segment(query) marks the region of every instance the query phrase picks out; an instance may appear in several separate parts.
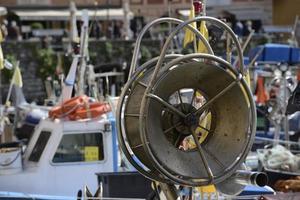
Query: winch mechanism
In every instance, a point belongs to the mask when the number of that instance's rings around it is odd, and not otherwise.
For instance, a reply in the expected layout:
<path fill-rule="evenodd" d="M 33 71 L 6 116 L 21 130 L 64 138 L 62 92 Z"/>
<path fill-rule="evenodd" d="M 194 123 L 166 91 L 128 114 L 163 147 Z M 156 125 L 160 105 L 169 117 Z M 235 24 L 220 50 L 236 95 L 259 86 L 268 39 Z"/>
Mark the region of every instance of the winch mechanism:
<path fill-rule="evenodd" d="M 256 126 L 256 110 L 251 92 L 244 78 L 244 70 L 242 50 L 237 38 L 231 29 L 223 21 L 210 17 L 202 16 L 184 22 L 180 20 L 171 18 L 160 18 L 145 26 L 138 37 L 135 47 L 128 81 L 124 88 L 119 100 L 117 111 L 117 122 L 120 146 L 130 163 L 142 174 L 148 178 L 163 183 L 190 186 L 202 186 L 215 184 L 221 192 L 232 195 L 241 191 L 239 185 L 251 184 L 264 185 L 266 181 L 265 175 L 260 173 L 245 172 L 243 163 L 253 143 Z M 209 43 L 201 33 L 189 24 L 204 21 L 224 30 L 231 39 L 237 52 L 238 68 L 222 58 L 215 55 Z M 137 62 L 141 41 L 145 33 L 153 26 L 163 23 L 178 24 L 168 37 L 159 55 L 138 67 Z M 190 29 L 203 43 L 208 53 L 195 53 L 184 55 L 166 53 L 175 35 L 184 28 Z M 230 185 L 227 180 L 231 180 Z"/>

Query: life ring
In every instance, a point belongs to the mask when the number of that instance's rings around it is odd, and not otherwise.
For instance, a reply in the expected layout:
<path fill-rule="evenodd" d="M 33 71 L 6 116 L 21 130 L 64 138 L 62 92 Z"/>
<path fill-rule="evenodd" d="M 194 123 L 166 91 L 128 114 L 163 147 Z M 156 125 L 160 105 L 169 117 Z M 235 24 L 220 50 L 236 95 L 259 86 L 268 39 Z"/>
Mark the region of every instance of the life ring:
<path fill-rule="evenodd" d="M 49 117 L 53 119 L 58 118 L 67 118 L 71 120 L 83 119 L 90 118 L 94 118 L 99 116 L 110 111 L 111 111 L 111 109 L 110 105 L 106 103 L 94 102 L 89 102 L 89 97 L 85 95 L 75 97 L 68 100 L 64 102 L 60 105 L 53 108 L 49 111 Z"/>
<path fill-rule="evenodd" d="M 111 111 L 111 108 L 109 104 L 108 103 L 104 103 L 97 102 L 93 103 L 87 104 L 87 106 L 78 108 L 76 111 L 68 116 L 70 120 L 74 120 L 90 118 L 95 118 L 101 115 L 110 111 Z"/>

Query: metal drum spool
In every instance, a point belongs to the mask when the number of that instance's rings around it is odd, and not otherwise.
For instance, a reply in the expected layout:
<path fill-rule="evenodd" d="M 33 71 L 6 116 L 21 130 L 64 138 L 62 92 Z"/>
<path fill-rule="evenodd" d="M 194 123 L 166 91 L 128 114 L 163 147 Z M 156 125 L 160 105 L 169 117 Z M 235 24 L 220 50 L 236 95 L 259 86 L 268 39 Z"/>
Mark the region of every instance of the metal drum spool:
<path fill-rule="evenodd" d="M 145 153 L 143 149 L 143 145 L 141 145 L 142 142 L 140 137 L 139 126 L 138 119 L 139 121 L 139 113 L 141 104 L 141 100 L 143 96 L 148 83 L 154 68 L 154 64 L 157 62 L 157 58 L 154 58 L 141 67 L 139 71 L 134 74 L 135 78 L 128 82 L 123 91 L 125 91 L 124 96 L 126 95 L 126 98 L 124 100 L 124 104 L 122 108 L 124 109 L 121 116 L 124 121 L 123 132 L 127 133 L 127 135 L 118 138 L 122 140 L 120 143 L 124 143 L 123 139 L 125 139 L 130 147 L 130 151 L 135 154 L 144 165 L 151 170 L 154 175 L 155 179 L 162 176 L 155 170 L 151 162 Z M 178 55 L 170 55 L 167 60 L 178 57 Z M 152 177 L 153 180 L 152 175 L 146 175 Z"/>
<path fill-rule="evenodd" d="M 256 122 L 255 108 L 251 93 L 243 78 L 242 70 L 235 69 L 226 61 L 211 54 L 166 55 L 166 50 L 172 37 L 181 29 L 194 21 L 190 20 L 181 24 L 170 34 L 160 56 L 146 63 L 131 74 L 120 98 L 118 107 L 117 122 L 119 133 L 119 143 L 130 162 L 145 176 L 156 181 L 194 186 L 198 186 L 219 183 L 223 181 L 234 173 L 244 160 L 252 144 Z M 207 17 L 200 17 L 194 20 L 206 20 L 214 22 L 228 29 L 221 21 Z M 230 32 L 235 40 L 234 33 Z"/>

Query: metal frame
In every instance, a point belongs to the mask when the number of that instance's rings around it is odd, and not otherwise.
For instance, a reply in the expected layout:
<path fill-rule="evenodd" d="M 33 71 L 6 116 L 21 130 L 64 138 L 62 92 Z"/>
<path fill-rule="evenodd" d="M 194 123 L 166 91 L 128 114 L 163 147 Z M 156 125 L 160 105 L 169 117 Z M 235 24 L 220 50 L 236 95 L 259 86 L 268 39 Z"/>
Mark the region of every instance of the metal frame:
<path fill-rule="evenodd" d="M 231 28 L 220 20 L 210 17 L 202 16 L 184 22 L 180 20 L 172 18 L 161 18 L 153 21 L 145 26 L 138 37 L 135 46 L 129 73 L 128 81 L 123 90 L 118 103 L 117 116 L 118 139 L 122 149 L 129 161 L 139 172 L 148 178 L 156 181 L 194 186 L 205 185 L 220 182 L 231 176 L 244 160 L 248 151 L 249 151 L 254 140 L 256 124 L 256 110 L 251 91 L 243 78 L 244 72 L 243 53 L 239 42 Z M 197 136 L 193 134 L 194 139 L 197 144 L 197 148 L 210 179 L 194 180 L 188 177 L 183 177 L 170 172 L 164 166 L 155 156 L 147 141 L 147 134 L 145 130 L 146 125 L 145 118 L 149 97 L 160 101 L 160 97 L 152 94 L 151 91 L 155 84 L 160 70 L 164 72 L 173 66 L 184 61 L 205 59 L 221 65 L 227 69 L 231 75 L 235 77 L 235 80 L 221 92 L 207 102 L 204 106 L 200 107 L 196 112 L 201 112 L 218 98 L 224 94 L 238 83 L 244 89 L 249 103 L 250 112 L 250 129 L 247 133 L 247 143 L 243 151 L 235 162 L 224 170 L 224 174 L 215 178 L 202 152 L 201 144 L 196 140 Z M 153 171 L 140 164 L 133 158 L 134 154 L 130 147 L 126 142 L 126 132 L 124 129 L 124 109 L 126 105 L 126 96 L 135 81 L 144 70 L 152 69 L 155 65 L 149 84 L 144 87 L 146 89 L 141 102 L 140 112 L 137 116 L 139 119 L 139 129 L 140 135 L 146 155 L 150 158 L 154 167 Z M 235 44 L 238 56 L 238 68 L 236 69 L 228 62 L 220 58 L 215 56 L 211 46 L 201 33 L 189 24 L 200 21 L 207 21 L 217 25 L 227 31 L 227 33 L 231 38 Z M 144 35 L 152 26 L 165 22 L 179 24 L 170 34 L 162 48 L 160 56 L 150 60 L 137 69 L 138 56 L 140 49 L 141 41 Z M 177 55 L 175 54 L 167 55 L 167 51 L 170 46 L 175 35 L 184 28 L 189 28 L 204 44 L 209 54 L 196 53 L 187 55 Z M 178 114 L 186 116 L 174 107 L 173 111 Z M 163 64 L 167 62 L 167 65 L 162 68 Z M 172 59 L 169 63 L 166 61 Z"/>
<path fill-rule="evenodd" d="M 170 23 L 179 24 L 181 27 L 184 22 L 184 21 L 178 19 L 172 18 L 159 18 L 147 24 L 142 30 L 138 36 L 137 40 L 136 41 L 132 59 L 129 73 L 128 80 L 132 77 L 133 73 L 135 72 L 138 65 L 137 61 L 138 61 L 139 54 L 140 50 L 141 42 L 146 32 L 153 26 L 163 23 Z M 214 53 L 209 43 L 203 35 L 196 29 L 190 25 L 189 24 L 193 22 L 193 21 L 183 26 L 189 29 L 200 38 L 200 39 L 204 44 L 210 54 L 214 54 Z M 165 51 L 164 55 L 159 57 L 164 57 L 166 53 L 166 51 L 169 46 L 169 45 L 174 37 L 183 27 L 176 31 L 174 30 L 168 38 L 169 41 L 165 43 L 164 47 Z"/>
<path fill-rule="evenodd" d="M 147 134 L 145 130 L 145 119 L 141 117 L 139 121 L 140 133 L 145 150 L 148 156 L 151 158 L 156 169 L 175 183 L 180 184 L 193 186 L 206 185 L 212 183 L 217 183 L 222 181 L 229 177 L 242 163 L 246 157 L 254 141 L 256 128 L 256 107 L 252 97 L 252 93 L 244 79 L 242 78 L 241 74 L 234 69 L 228 62 L 222 59 L 212 55 L 206 54 L 200 54 L 196 53 L 180 57 L 171 61 L 165 68 L 165 70 L 173 66 L 181 61 L 195 59 L 209 59 L 221 64 L 227 68 L 231 72 L 236 76 L 235 82 L 226 87 L 223 91 L 213 98 L 207 102 L 204 106 L 200 107 L 200 109 L 209 104 L 217 98 L 226 92 L 231 86 L 239 83 L 245 89 L 250 105 L 250 110 L 251 122 L 250 130 L 248 134 L 249 139 L 247 143 L 243 152 L 241 152 L 239 158 L 229 167 L 224 171 L 224 175 L 220 177 L 215 177 L 211 176 L 211 170 L 207 164 L 206 169 L 211 179 L 209 180 L 184 180 L 166 170 L 163 164 L 158 161 L 153 152 L 147 141 Z M 144 96 L 145 99 L 144 106 L 142 101 L 142 106 L 140 112 L 140 116 L 141 116 L 145 115 L 146 107 L 148 103 L 146 93 Z M 202 150 L 200 144 L 197 144 L 199 152 L 203 160 Z M 149 91 L 148 95 L 151 93 Z"/>
<path fill-rule="evenodd" d="M 143 167 L 145 166 L 141 166 L 135 159 L 134 160 L 131 153 L 132 151 L 129 145 L 125 142 L 126 134 L 124 130 L 123 132 L 123 110 L 125 109 L 126 105 L 125 99 L 126 95 L 142 71 L 151 69 L 157 61 L 159 57 L 157 57 L 150 60 L 137 69 L 135 72 L 126 84 L 123 89 L 119 99 L 117 111 L 117 115 L 116 122 L 118 133 L 118 137 L 119 145 L 120 145 L 123 152 L 126 156 L 128 160 L 141 174 L 150 179 L 154 181 L 169 182 L 169 180 L 163 177 L 158 177 L 153 175 L 152 173 L 156 173 L 148 169 L 148 170 Z M 173 59 L 178 57 L 182 55 L 171 54 L 173 55 L 168 55 L 167 54 L 166 59 Z"/>
<path fill-rule="evenodd" d="M 178 19 L 172 18 L 159 18 L 146 25 L 142 30 L 138 36 L 136 41 L 132 59 L 129 73 L 128 80 L 122 91 L 118 104 L 117 113 L 117 117 L 116 121 L 118 133 L 118 138 L 121 148 L 129 161 L 141 174 L 150 179 L 154 180 L 158 179 L 163 182 L 169 182 L 167 179 L 154 176 L 141 166 L 133 159 L 131 154 L 126 145 L 126 142 L 123 137 L 127 134 L 122 130 L 122 111 L 124 108 L 124 102 L 126 94 L 130 88 L 132 84 L 138 76 L 140 72 L 146 69 L 154 67 L 153 63 L 154 64 L 158 61 L 160 57 L 156 57 L 145 63 L 137 69 L 139 53 L 140 51 L 141 42 L 144 36 L 149 29 L 154 26 L 160 24 L 165 23 L 169 23 L 180 24 L 184 22 Z M 195 34 L 197 35 L 204 44 L 207 49 L 208 53 L 214 54 L 208 42 L 202 34 L 196 29 L 190 25 L 187 25 L 187 28 L 191 30 Z M 177 57 L 181 55 L 172 54 L 165 57 L 172 59 Z"/>

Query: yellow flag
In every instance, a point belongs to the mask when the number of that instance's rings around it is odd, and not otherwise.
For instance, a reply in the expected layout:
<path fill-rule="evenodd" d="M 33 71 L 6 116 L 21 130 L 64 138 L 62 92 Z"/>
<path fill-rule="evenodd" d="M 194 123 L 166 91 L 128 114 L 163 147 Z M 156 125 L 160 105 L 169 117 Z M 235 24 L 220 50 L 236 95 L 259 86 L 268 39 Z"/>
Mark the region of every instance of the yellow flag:
<path fill-rule="evenodd" d="M 251 87 L 251 81 L 250 76 L 249 69 L 247 69 L 245 77 L 246 82 L 249 87 L 250 89 Z"/>
<path fill-rule="evenodd" d="M 1 71 L 4 67 L 4 60 L 3 53 L 2 49 L 1 44 L 0 45 L 0 69 Z M 3 42 L 3 36 L 1 30 L 0 31 L 0 43 L 2 42 Z"/>
<path fill-rule="evenodd" d="M 185 35 L 183 43 L 183 46 L 186 47 L 190 42 L 194 41 L 195 37 L 194 33 L 190 30 L 186 28 L 185 31 Z M 202 21 L 200 25 L 200 32 L 204 37 L 204 38 L 208 40 L 209 37 L 208 30 L 206 26 L 206 22 L 204 21 Z M 207 53 L 207 50 L 205 46 L 202 41 L 199 41 L 198 46 L 198 52 L 201 53 Z M 191 19 L 195 18 L 194 6 L 192 6 L 190 12 L 189 19 Z M 196 28 L 196 22 L 194 22 L 190 25 L 195 28 Z"/>
<path fill-rule="evenodd" d="M 195 37 L 193 32 L 190 29 L 186 28 L 185 31 L 185 35 L 183 43 L 183 47 L 184 47 L 188 46 L 186 45 L 193 41 Z M 189 19 L 191 19 L 195 18 L 194 8 L 193 4 L 190 11 Z M 196 22 L 194 22 L 190 25 L 195 28 L 196 28 Z"/>
<path fill-rule="evenodd" d="M 4 41 L 3 35 L 1 29 L 0 32 L 0 43 Z"/>
<path fill-rule="evenodd" d="M 204 38 L 208 40 L 209 35 L 208 32 L 205 21 L 202 21 L 200 25 L 200 32 L 204 37 Z M 200 39 L 198 46 L 198 53 L 207 53 L 207 50 L 205 46 L 201 40 Z"/>
<path fill-rule="evenodd" d="M 12 84 L 14 84 L 19 87 L 22 87 L 23 85 L 23 83 L 21 73 L 20 68 L 17 66 L 14 72 L 12 80 Z"/>

